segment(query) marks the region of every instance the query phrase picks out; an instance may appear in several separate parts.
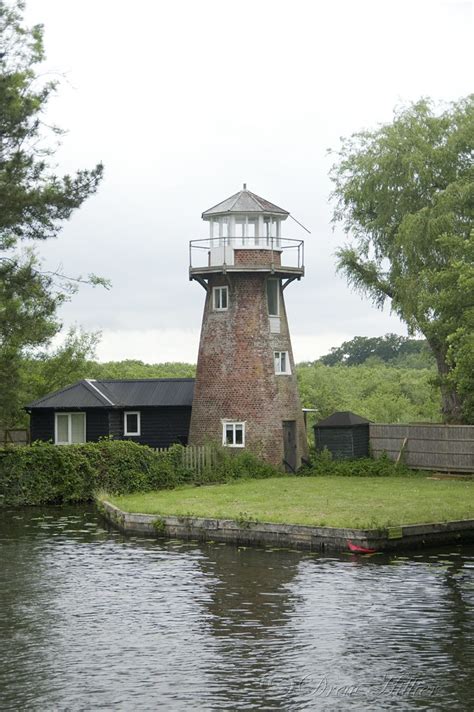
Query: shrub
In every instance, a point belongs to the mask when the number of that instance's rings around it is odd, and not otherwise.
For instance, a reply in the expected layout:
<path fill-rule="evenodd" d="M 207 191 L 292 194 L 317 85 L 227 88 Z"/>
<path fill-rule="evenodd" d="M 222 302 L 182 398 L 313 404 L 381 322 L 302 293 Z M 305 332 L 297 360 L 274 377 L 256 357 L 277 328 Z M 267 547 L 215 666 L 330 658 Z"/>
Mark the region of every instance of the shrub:
<path fill-rule="evenodd" d="M 200 478 L 197 474 L 193 481 L 197 484 L 208 484 L 214 482 L 227 482 L 239 479 L 261 479 L 275 476 L 282 474 L 271 465 L 259 459 L 253 454 L 247 451 L 235 452 L 222 447 L 215 450 L 215 461 L 212 468 L 206 469 Z"/>
<path fill-rule="evenodd" d="M 176 445 L 165 451 L 156 452 L 150 448 L 128 441 L 103 440 L 99 442 L 57 447 L 49 443 L 38 442 L 28 447 L 20 447 L 6 451 L 0 458 L 0 505 L 20 506 L 53 503 L 86 502 L 93 499 L 94 492 L 105 491 L 114 494 L 121 494 L 170 488 L 186 484 L 200 484 L 224 482 L 240 478 L 262 478 L 279 474 L 269 465 L 261 462 L 248 452 L 236 454 L 218 450 L 214 467 L 205 469 L 200 475 L 185 468 L 182 462 L 182 446 Z"/>
<path fill-rule="evenodd" d="M 385 454 L 376 459 L 367 458 L 334 460 L 330 452 L 326 448 L 322 452 L 312 453 L 310 464 L 300 470 L 298 474 L 304 476 L 326 476 L 330 475 L 354 477 L 374 477 L 405 476 L 416 475 L 416 472 L 408 468 L 402 463 L 397 464 L 393 461 Z"/>

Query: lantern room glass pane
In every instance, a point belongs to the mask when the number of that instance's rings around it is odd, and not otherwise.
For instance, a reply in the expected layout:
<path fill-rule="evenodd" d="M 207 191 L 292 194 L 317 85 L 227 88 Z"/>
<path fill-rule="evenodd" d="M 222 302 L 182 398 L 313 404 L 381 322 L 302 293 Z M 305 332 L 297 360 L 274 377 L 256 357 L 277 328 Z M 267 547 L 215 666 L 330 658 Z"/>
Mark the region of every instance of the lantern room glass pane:
<path fill-rule="evenodd" d="M 234 237 L 238 238 L 242 238 L 244 237 L 245 227 L 245 220 L 236 218 L 235 222 L 235 226 Z"/>
<path fill-rule="evenodd" d="M 86 441 L 85 422 L 85 413 L 76 413 L 71 415 L 71 443 L 83 443 Z"/>

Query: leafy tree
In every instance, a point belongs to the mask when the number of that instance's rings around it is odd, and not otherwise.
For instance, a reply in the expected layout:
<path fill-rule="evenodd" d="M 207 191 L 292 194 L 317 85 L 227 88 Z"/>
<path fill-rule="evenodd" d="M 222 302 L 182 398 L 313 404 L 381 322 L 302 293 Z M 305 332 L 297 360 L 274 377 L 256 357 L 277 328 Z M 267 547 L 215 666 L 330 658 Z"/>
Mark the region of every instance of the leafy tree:
<path fill-rule="evenodd" d="M 446 420 L 456 422 L 466 417 L 463 402 L 466 396 L 457 378 L 457 372 L 449 353 L 458 328 L 470 329 L 469 325 L 463 327 L 464 307 L 453 299 L 449 316 L 442 306 L 446 288 L 452 293 L 456 290 L 456 265 L 460 255 L 467 255 L 474 225 L 474 164 L 472 158 L 474 142 L 474 95 L 460 100 L 438 114 L 430 101 L 422 100 L 395 113 L 394 121 L 375 130 L 358 133 L 343 141 L 331 174 L 334 185 L 333 197 L 337 200 L 333 220 L 341 222 L 353 241 L 338 251 L 338 265 L 353 286 L 366 294 L 381 308 L 388 298 L 393 310 L 406 322 L 411 333 L 419 332 L 424 335 L 435 357 L 443 396 L 443 413 Z M 472 291 L 463 298 L 472 305 Z M 458 247 L 453 252 L 453 240 Z"/>
<path fill-rule="evenodd" d="M 457 237 L 445 237 L 451 255 L 451 259 L 445 270 L 431 274 L 434 298 L 434 309 L 446 325 L 448 349 L 447 360 L 451 369 L 448 375 L 448 381 L 456 388 L 462 399 L 463 416 L 466 422 L 474 423 L 474 232 L 467 241 Z"/>
<path fill-rule="evenodd" d="M 21 379 L 20 370 L 21 356 L 26 350 L 42 344 L 54 335 L 58 329 L 56 310 L 64 295 L 55 295 L 50 292 L 50 278 L 35 271 L 35 256 L 29 255 L 27 259 L 14 258 L 0 260 L 0 423 L 7 425 L 14 425 L 20 415 L 20 389 Z"/>
<path fill-rule="evenodd" d="M 364 337 L 356 336 L 352 340 L 345 342 L 339 347 L 332 347 L 330 353 L 320 358 L 320 362 L 330 366 L 340 364 L 351 366 L 365 363 L 370 359 L 377 359 L 382 362 L 403 364 L 405 357 L 415 355 L 425 355 L 426 349 L 426 341 L 414 339 L 394 334 L 387 334 L 382 337 Z M 423 368 L 429 367 L 429 361 L 425 358 L 414 362 L 421 363 Z"/>
<path fill-rule="evenodd" d="M 88 373 L 93 375 L 91 377 L 99 379 L 124 379 L 128 378 L 132 379 L 151 378 L 180 378 L 195 377 L 196 368 L 195 365 L 178 362 L 167 362 L 159 364 L 147 364 L 138 360 L 123 360 L 125 361 L 99 363 L 95 362 L 88 363 Z"/>
<path fill-rule="evenodd" d="M 48 130 L 42 119 L 48 100 L 58 87 L 55 81 L 42 81 L 35 68 L 44 58 L 42 25 L 26 28 L 22 21 L 23 2 L 8 3 L 0 0 L 0 425 L 14 425 L 20 413 L 21 373 L 21 359 L 33 349 L 47 343 L 60 328 L 56 309 L 74 289 L 71 281 L 61 275 L 42 272 L 39 261 L 31 250 L 22 255 L 20 248 L 22 240 L 45 240 L 57 235 L 63 222 L 96 190 L 102 176 L 102 165 L 97 165 L 91 170 L 80 170 L 74 175 L 56 176 L 49 160 L 55 151 L 45 140 Z M 88 281 L 97 284 L 105 281 L 90 275 Z M 55 137 L 62 132 L 53 126 L 50 130 Z"/>
<path fill-rule="evenodd" d="M 395 368 L 384 364 L 348 366 L 337 365 L 330 367 L 317 362 L 299 364 L 296 369 L 303 407 L 317 408 L 316 420 L 329 416 L 335 411 L 350 410 L 373 421 L 390 423 L 403 422 L 436 422 L 439 418 L 441 404 L 439 390 L 432 382 L 432 371 L 428 369 Z"/>
<path fill-rule="evenodd" d="M 69 218 L 73 210 L 79 207 L 88 196 L 95 191 L 102 176 L 102 164 L 91 170 L 80 170 L 74 175 L 56 176 L 52 171 L 47 158 L 55 152 L 53 148 L 45 146 L 43 140 L 46 127 L 41 119 L 49 99 L 58 87 L 56 81 L 40 82 L 34 67 L 44 60 L 43 29 L 40 24 L 28 29 L 22 25 L 23 2 L 17 2 L 12 5 L 0 1 L 0 35 L 1 41 L 0 64 L 0 245 L 2 249 L 14 245 L 18 239 L 29 238 L 44 240 L 57 235 L 63 221 Z M 51 129 L 56 135 L 62 132 L 56 127 Z"/>
<path fill-rule="evenodd" d="M 55 349 L 37 353 L 32 357 L 23 359 L 20 366 L 21 384 L 21 402 L 25 404 L 43 396 L 48 393 L 65 387 L 80 379 L 90 377 L 89 365 L 95 354 L 96 347 L 100 337 L 100 333 L 89 333 L 74 329 L 70 329 L 63 344 Z"/>

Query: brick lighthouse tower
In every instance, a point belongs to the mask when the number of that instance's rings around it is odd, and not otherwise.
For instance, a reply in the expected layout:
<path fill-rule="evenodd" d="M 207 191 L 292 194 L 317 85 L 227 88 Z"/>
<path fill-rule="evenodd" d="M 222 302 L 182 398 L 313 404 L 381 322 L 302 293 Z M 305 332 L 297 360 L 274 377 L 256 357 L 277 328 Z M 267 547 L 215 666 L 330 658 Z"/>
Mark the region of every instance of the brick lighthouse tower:
<path fill-rule="evenodd" d="M 307 439 L 298 391 L 283 292 L 289 284 L 304 275 L 303 253 L 304 243 L 282 237 L 282 224 L 290 213 L 247 190 L 245 183 L 243 190 L 204 212 L 201 217 L 210 224 L 209 239 L 190 241 L 190 278 L 199 282 L 206 291 L 189 440 L 193 446 L 216 441 L 229 448 L 245 448 L 277 466 L 294 472 L 300 466 L 302 457 L 307 457 Z"/>

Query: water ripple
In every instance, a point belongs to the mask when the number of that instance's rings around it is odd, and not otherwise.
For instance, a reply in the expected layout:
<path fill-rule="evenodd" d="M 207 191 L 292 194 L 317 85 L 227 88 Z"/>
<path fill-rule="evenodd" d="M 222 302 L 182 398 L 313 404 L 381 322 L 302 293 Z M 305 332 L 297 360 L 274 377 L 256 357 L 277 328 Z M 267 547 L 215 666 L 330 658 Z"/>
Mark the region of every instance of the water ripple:
<path fill-rule="evenodd" d="M 0 524 L 0 709 L 5 710 L 195 710 L 467 710 L 473 708 L 474 630 L 474 547 L 451 547 L 439 551 L 394 557 L 317 556 L 282 550 L 266 550 L 124 537 L 108 529 L 91 508 L 29 509 L 4 512 Z"/>

